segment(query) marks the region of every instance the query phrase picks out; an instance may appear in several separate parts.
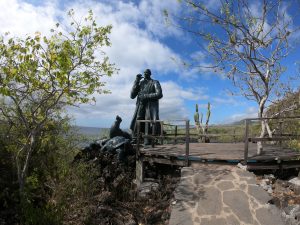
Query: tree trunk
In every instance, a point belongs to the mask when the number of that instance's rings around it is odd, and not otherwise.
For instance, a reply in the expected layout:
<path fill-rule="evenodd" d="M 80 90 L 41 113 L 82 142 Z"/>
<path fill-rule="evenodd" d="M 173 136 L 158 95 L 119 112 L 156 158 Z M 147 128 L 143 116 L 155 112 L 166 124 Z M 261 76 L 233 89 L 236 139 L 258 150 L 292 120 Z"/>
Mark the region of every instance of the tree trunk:
<path fill-rule="evenodd" d="M 267 120 L 261 120 L 261 129 L 260 136 L 258 137 L 263 138 L 265 135 L 267 131 L 269 137 L 271 138 L 272 136 L 272 132 L 269 125 Z M 268 96 L 264 96 L 260 102 L 259 103 L 259 107 L 258 118 L 263 118 L 264 116 L 264 110 L 267 97 Z M 259 141 L 257 143 L 257 155 L 261 155 L 263 152 L 263 148 L 262 143 L 263 142 Z"/>
<path fill-rule="evenodd" d="M 263 118 L 264 105 L 264 101 L 263 100 L 259 103 L 259 107 L 258 118 Z M 266 129 L 265 122 L 264 120 L 260 120 L 261 124 L 261 129 L 260 136 L 258 137 L 262 138 L 264 137 Z M 263 148 L 262 143 L 263 142 L 259 141 L 257 143 L 257 155 L 261 155 L 263 152 Z"/>
<path fill-rule="evenodd" d="M 25 146 L 22 147 L 19 152 L 20 153 L 23 151 L 27 152 L 24 154 L 26 154 L 23 165 L 22 164 L 22 160 L 20 154 L 17 155 L 16 160 L 17 166 L 18 178 L 20 195 L 21 197 L 24 193 L 25 182 L 27 177 L 27 173 L 33 150 L 36 137 L 35 136 L 35 132 L 31 132 L 29 140 L 30 140 L 29 143 L 26 143 Z"/>

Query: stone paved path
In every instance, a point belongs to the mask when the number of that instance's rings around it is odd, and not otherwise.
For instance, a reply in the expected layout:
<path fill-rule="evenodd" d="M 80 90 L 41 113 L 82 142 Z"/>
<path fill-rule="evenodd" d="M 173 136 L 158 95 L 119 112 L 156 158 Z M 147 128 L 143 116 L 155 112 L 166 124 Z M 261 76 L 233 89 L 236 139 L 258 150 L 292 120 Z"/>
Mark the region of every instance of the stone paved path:
<path fill-rule="evenodd" d="M 229 166 L 211 165 L 203 164 L 196 168 L 185 167 L 181 171 L 181 179 L 179 184 L 175 191 L 175 201 L 173 202 L 171 216 L 169 223 L 171 225 L 178 225 L 182 224 L 187 225 L 197 224 L 206 225 L 283 225 L 284 223 L 279 210 L 275 206 L 267 204 L 271 198 L 267 192 L 260 187 L 256 185 L 256 180 L 254 175 L 235 166 Z"/>

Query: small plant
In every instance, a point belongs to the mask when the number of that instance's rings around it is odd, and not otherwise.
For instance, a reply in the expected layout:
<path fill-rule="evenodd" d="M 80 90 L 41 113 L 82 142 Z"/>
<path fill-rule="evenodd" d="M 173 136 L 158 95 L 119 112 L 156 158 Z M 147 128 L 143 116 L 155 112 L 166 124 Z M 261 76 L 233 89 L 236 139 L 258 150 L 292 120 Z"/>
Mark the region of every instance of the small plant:
<path fill-rule="evenodd" d="M 208 129 L 209 126 L 208 126 L 211 113 L 210 107 L 210 103 L 208 101 L 207 108 L 206 119 L 205 126 L 202 121 L 203 121 L 203 115 L 201 112 L 199 116 L 198 104 L 196 104 L 196 111 L 194 115 L 194 119 L 196 127 L 199 137 L 199 141 L 206 143 L 209 143 L 210 141 L 209 137 L 207 137 Z"/>

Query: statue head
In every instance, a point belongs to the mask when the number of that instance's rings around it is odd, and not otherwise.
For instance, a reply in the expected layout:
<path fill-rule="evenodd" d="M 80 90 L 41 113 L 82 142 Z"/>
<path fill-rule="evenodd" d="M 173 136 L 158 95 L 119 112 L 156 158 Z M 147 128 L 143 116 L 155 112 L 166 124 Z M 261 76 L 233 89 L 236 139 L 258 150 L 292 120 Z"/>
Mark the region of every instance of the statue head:
<path fill-rule="evenodd" d="M 116 117 L 116 121 L 117 123 L 121 123 L 122 122 L 122 118 L 117 115 Z"/>
<path fill-rule="evenodd" d="M 146 69 L 144 72 L 144 75 L 145 79 L 150 79 L 151 74 L 151 70 L 150 69 Z"/>

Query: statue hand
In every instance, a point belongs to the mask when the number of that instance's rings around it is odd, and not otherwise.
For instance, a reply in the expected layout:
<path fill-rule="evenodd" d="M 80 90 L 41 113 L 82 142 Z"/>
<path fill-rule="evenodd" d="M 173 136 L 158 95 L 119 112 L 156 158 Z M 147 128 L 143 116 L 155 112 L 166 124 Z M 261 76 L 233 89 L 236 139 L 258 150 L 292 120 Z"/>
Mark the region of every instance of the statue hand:
<path fill-rule="evenodd" d="M 141 74 L 137 74 L 136 77 L 137 80 L 141 80 L 142 79 L 142 75 Z"/>
<path fill-rule="evenodd" d="M 142 101 L 147 99 L 147 95 L 145 94 L 139 94 L 139 99 Z"/>

